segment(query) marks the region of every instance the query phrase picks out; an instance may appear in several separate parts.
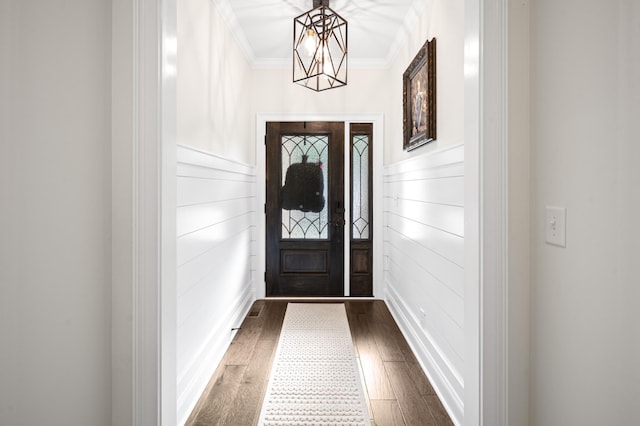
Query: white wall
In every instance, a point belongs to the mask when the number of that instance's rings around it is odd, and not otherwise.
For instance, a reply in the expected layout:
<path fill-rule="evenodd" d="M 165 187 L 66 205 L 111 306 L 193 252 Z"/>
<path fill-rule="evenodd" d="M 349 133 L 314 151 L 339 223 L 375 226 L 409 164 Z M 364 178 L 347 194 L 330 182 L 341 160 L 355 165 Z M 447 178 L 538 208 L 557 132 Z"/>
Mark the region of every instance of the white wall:
<path fill-rule="evenodd" d="M 530 339 L 529 307 L 530 301 L 530 234 L 529 230 L 530 216 L 530 42 L 529 24 L 530 20 L 530 1 L 510 0 L 507 4 L 508 10 L 508 74 L 507 89 L 508 121 L 508 148 L 507 188 L 508 204 L 506 213 L 508 230 L 507 245 L 507 298 L 508 308 L 505 313 L 507 320 L 507 389 L 506 396 L 508 412 L 507 423 L 515 425 L 526 425 L 529 419 Z"/>
<path fill-rule="evenodd" d="M 532 273 L 531 278 L 531 425 L 565 425 L 640 424 L 640 311 L 638 307 L 640 292 L 637 263 L 640 255 L 640 146 L 637 141 L 640 129 L 640 3 L 629 0 L 610 0 L 570 1 L 538 0 L 533 3 L 531 22 L 532 129 L 531 152 L 532 189 L 531 194 Z M 567 207 L 567 248 L 544 244 L 544 209 L 548 204 Z"/>
<path fill-rule="evenodd" d="M 233 327 L 239 327 L 255 296 L 251 274 L 251 250 L 254 238 L 256 197 L 255 142 L 250 123 L 255 121 L 250 111 L 251 101 L 250 93 L 252 73 L 226 25 L 211 0 L 189 0 L 177 2 L 178 65 L 177 82 L 177 203 L 176 221 L 177 245 L 177 419 L 182 424 L 188 417 L 231 341 Z"/>
<path fill-rule="evenodd" d="M 252 72 L 233 36 L 211 0 L 185 0 L 177 2 L 178 59 L 177 70 L 177 123 L 178 143 L 186 145 L 247 164 L 255 164 L 255 149 L 249 120 L 254 121 L 250 110 L 255 99 L 251 92 Z"/>
<path fill-rule="evenodd" d="M 111 174 L 112 214 L 111 247 L 112 277 L 111 296 L 112 326 L 111 335 L 112 357 L 111 385 L 112 402 L 112 424 L 125 425 L 133 419 L 134 405 L 133 399 L 134 383 L 133 371 L 134 357 L 133 345 L 134 339 L 133 325 L 134 305 L 132 298 L 134 286 L 134 224 L 134 144 L 134 74 L 131 69 L 134 60 L 133 47 L 133 12 L 128 0 L 113 0 L 112 29 L 112 45 L 111 124 L 112 128 L 111 169 L 118 172 Z"/>
<path fill-rule="evenodd" d="M 385 140 L 384 203 L 385 238 L 384 244 L 386 297 L 394 315 L 454 421 L 461 423 L 463 416 L 464 382 L 464 266 L 465 262 L 464 193 L 464 1 L 428 1 L 418 12 L 416 22 L 405 46 L 399 53 L 390 71 L 390 110 L 387 129 L 389 137 Z M 437 38 L 437 140 L 410 153 L 402 150 L 402 74 L 424 42 L 433 37 Z"/>
<path fill-rule="evenodd" d="M 390 89 L 389 85 L 390 77 L 388 70 L 375 70 L 349 69 L 347 86 L 332 90 L 317 92 L 293 83 L 291 69 L 287 68 L 283 70 L 265 69 L 254 70 L 254 83 L 250 107 L 254 116 L 258 113 L 267 114 L 294 114 L 298 115 L 307 114 L 329 115 L 352 114 L 376 114 L 383 113 L 385 120 L 385 129 L 389 113 L 393 106 L 390 102 Z M 388 134 L 385 130 L 384 139 Z"/>
<path fill-rule="evenodd" d="M 0 354 L 0 424 L 25 425 L 111 424 L 111 376 L 110 333 L 111 328 L 110 191 L 110 106 L 111 2 L 102 0 L 57 2 L 16 0 L 0 2 L 0 200 L 0 335 L 2 339 Z"/>

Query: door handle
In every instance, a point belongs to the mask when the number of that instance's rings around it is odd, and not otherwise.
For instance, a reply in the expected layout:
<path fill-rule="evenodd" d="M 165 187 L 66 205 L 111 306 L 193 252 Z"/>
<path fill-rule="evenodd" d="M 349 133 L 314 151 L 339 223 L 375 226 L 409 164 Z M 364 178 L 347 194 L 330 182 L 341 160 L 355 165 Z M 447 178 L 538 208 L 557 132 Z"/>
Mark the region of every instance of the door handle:
<path fill-rule="evenodd" d="M 345 220 L 341 218 L 339 218 L 334 220 L 334 227 L 338 227 L 343 226 L 346 224 Z"/>

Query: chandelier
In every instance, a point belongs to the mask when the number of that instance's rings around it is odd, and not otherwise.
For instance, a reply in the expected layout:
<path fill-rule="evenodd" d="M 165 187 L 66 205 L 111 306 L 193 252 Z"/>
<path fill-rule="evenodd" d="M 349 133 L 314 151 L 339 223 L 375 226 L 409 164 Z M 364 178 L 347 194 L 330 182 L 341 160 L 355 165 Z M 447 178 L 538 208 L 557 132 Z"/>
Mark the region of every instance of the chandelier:
<path fill-rule="evenodd" d="M 347 84 L 347 21 L 329 7 L 329 0 L 313 0 L 313 9 L 299 16 L 294 19 L 293 60 L 293 82 L 316 91 L 320 91 L 343 86 Z"/>

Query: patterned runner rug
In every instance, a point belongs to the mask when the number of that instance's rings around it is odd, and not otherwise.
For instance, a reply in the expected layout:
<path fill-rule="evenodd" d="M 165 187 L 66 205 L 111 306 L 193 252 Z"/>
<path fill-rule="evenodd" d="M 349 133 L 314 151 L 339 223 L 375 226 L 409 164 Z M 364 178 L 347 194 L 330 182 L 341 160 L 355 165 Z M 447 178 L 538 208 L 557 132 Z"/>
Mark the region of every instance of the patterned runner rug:
<path fill-rule="evenodd" d="M 259 425 L 270 426 L 335 425 L 370 426 L 370 421 L 344 304 L 320 304 L 289 303 L 287 309 L 260 417 Z"/>

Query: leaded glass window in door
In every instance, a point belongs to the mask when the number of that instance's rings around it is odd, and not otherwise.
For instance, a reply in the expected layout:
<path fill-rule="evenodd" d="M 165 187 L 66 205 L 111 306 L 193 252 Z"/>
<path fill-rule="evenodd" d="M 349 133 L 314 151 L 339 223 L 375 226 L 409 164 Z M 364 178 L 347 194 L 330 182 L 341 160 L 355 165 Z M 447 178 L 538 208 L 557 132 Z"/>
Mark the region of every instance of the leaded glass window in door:
<path fill-rule="evenodd" d="M 351 123 L 350 128 L 350 192 L 351 196 L 350 203 L 350 274 L 350 296 L 373 296 L 373 290 L 373 203 L 372 179 L 373 133 L 372 123 Z"/>
<path fill-rule="evenodd" d="M 354 134 L 352 137 L 352 162 L 351 166 L 352 188 L 352 239 L 356 240 L 361 239 L 369 239 L 370 233 L 370 215 L 369 186 L 370 182 L 369 169 L 369 160 L 370 150 L 369 135 L 365 134 Z"/>
<path fill-rule="evenodd" d="M 316 239 L 324 240 L 328 238 L 328 171 L 328 157 L 329 137 L 325 135 L 283 135 L 281 139 L 281 208 L 282 216 L 281 239 L 299 239 L 303 240 Z"/>

